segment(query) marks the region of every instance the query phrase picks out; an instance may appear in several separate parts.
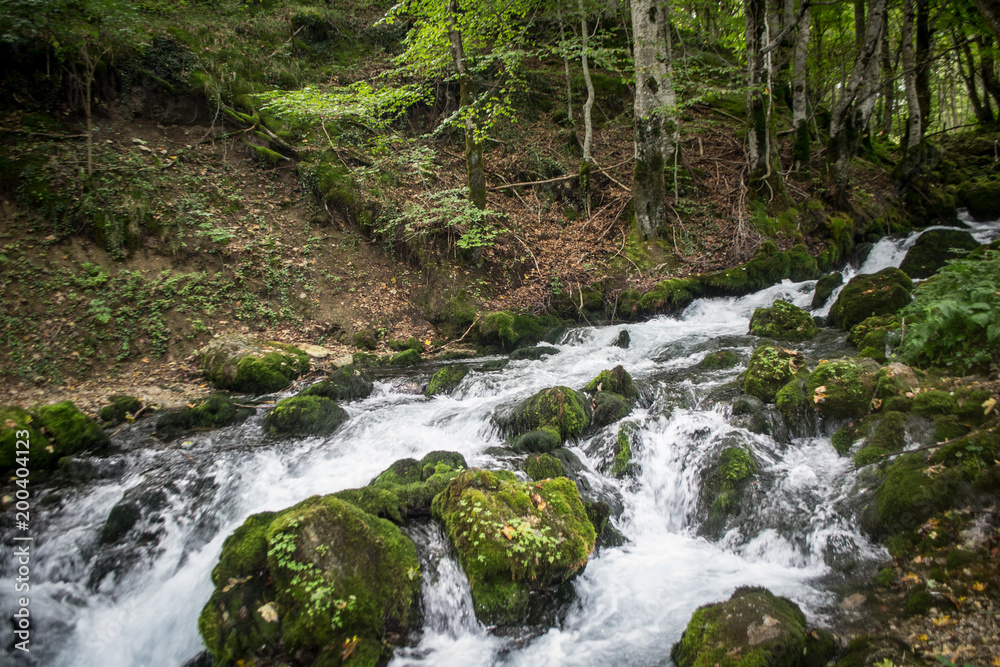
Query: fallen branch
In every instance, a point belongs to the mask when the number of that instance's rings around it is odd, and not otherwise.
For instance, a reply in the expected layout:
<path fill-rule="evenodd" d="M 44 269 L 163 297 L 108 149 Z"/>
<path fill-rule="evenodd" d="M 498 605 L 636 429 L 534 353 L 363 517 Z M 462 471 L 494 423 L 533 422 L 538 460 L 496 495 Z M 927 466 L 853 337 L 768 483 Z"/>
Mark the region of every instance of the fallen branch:
<path fill-rule="evenodd" d="M 461 337 L 453 341 L 451 341 L 431 350 L 430 353 L 432 354 L 444 349 L 450 346 L 458 343 L 462 341 L 468 334 L 478 322 L 480 317 L 477 313 L 477 315 L 473 322 L 466 331 Z"/>
<path fill-rule="evenodd" d="M 894 453 L 883 454 L 880 458 L 855 468 L 856 471 L 887 459 L 906 454 L 935 449 L 952 444 L 969 437 L 973 433 L 969 433 L 955 438 L 940 442 Z"/>
<path fill-rule="evenodd" d="M 0 132 L 3 132 L 29 135 L 55 139 L 71 139 L 86 138 L 87 134 L 79 134 L 69 135 L 40 132 L 22 129 L 10 128 L 0 126 Z"/>

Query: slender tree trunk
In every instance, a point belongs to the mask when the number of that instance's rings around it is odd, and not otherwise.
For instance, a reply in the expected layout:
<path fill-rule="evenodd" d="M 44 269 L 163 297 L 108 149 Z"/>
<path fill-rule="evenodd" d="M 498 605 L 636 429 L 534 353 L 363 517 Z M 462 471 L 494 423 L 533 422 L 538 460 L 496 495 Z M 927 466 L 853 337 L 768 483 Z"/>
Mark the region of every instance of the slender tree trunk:
<path fill-rule="evenodd" d="M 992 53 L 992 44 L 990 39 L 979 41 L 980 63 L 980 74 L 985 89 L 993 99 L 994 103 L 998 110 L 998 115 L 1000 115 L 1000 82 L 998 82 L 995 71 L 994 59 Z"/>
<path fill-rule="evenodd" d="M 882 56 L 882 76 L 884 81 L 883 90 L 883 104 L 880 133 L 884 138 L 892 134 L 896 86 L 896 82 L 893 75 L 894 69 L 893 60 L 890 53 L 890 48 L 888 18 L 888 11 L 883 16 L 883 37 L 885 43 L 881 52 Z M 897 50 L 896 62 L 898 63 L 899 51 Z"/>
<path fill-rule="evenodd" d="M 908 114 L 906 138 L 904 148 L 909 168 L 916 167 L 920 160 L 920 149 L 923 138 L 923 128 L 919 97 L 916 80 L 916 64 L 913 47 L 914 0 L 904 0 L 904 8 L 902 26 L 902 60 L 904 85 L 908 108 Z"/>
<path fill-rule="evenodd" d="M 572 85 L 570 61 L 568 55 L 563 45 L 563 58 L 567 89 L 567 112 L 569 125 L 573 125 Z M 561 0 L 557 0 L 557 16 L 559 24 L 560 40 L 564 46 L 565 43 L 565 33 L 563 20 L 561 14 Z"/>
<path fill-rule="evenodd" d="M 664 113 L 667 108 L 664 91 L 670 85 L 662 51 L 662 32 L 665 19 L 662 6 L 655 0 L 634 0 L 631 13 L 632 17 L 636 89 L 634 102 L 635 146 L 636 153 L 633 177 L 633 198 L 637 225 L 643 238 L 650 238 L 666 224 L 664 167 L 673 156 L 664 155 Z"/>
<path fill-rule="evenodd" d="M 808 126 L 807 97 L 807 62 L 810 32 L 810 11 L 808 7 L 800 20 L 795 46 L 794 57 L 793 118 L 792 122 L 794 135 L 793 162 L 793 171 L 801 176 L 807 176 L 810 170 L 810 134 Z"/>
<path fill-rule="evenodd" d="M 583 0 L 578 0 L 578 6 L 581 16 L 580 20 L 582 41 L 581 46 L 581 57 L 583 76 L 588 92 L 588 96 L 583 108 L 584 130 L 583 156 L 579 172 L 580 186 L 586 199 L 588 217 L 591 211 L 590 184 L 590 178 L 592 163 L 592 152 L 593 135 L 592 112 L 595 100 L 595 92 L 590 73 L 588 54 L 588 33 L 587 16 Z"/>
<path fill-rule="evenodd" d="M 481 210 L 486 208 L 486 189 L 482 142 L 479 138 L 475 112 L 472 107 L 475 101 L 475 84 L 469 72 L 464 52 L 462 35 L 458 27 L 458 15 L 457 0 L 450 0 L 449 7 L 450 16 L 449 29 L 449 37 L 453 62 L 458 73 L 460 89 L 460 108 L 464 110 L 465 157 L 466 159 L 470 201 Z"/>
<path fill-rule="evenodd" d="M 826 157 L 827 166 L 835 191 L 835 198 L 840 199 L 846 196 L 846 179 L 850 162 L 857 150 L 861 139 L 861 132 L 867 127 L 874 105 L 861 95 L 866 90 L 872 90 L 871 79 L 878 75 L 878 55 L 882 40 L 883 15 L 886 10 L 886 0 L 871 0 L 866 21 L 865 34 L 850 75 L 844 83 L 840 96 L 834 105 L 831 115 L 830 136 Z"/>
<path fill-rule="evenodd" d="M 663 15 L 662 28 L 665 50 L 665 76 L 663 83 L 664 117 L 663 152 L 667 174 L 671 176 L 673 193 L 675 200 L 679 195 L 679 180 L 681 165 L 679 122 L 677 111 L 676 91 L 674 87 L 673 46 L 672 42 L 673 34 L 671 11 L 669 0 L 661 0 L 661 10 Z"/>
<path fill-rule="evenodd" d="M 1000 0 L 974 0 L 975 5 L 983 16 L 996 37 L 1000 39 Z"/>
<path fill-rule="evenodd" d="M 975 78 L 976 74 L 975 61 L 969 43 L 965 41 L 953 30 L 952 39 L 954 46 L 961 51 L 956 60 L 957 69 L 966 86 L 970 102 L 977 121 L 982 124 L 992 124 L 994 120 L 991 108 L 989 106 L 989 98 L 987 94 L 981 99 L 979 95 Z M 965 57 L 968 68 L 968 74 L 963 67 L 962 56 Z M 982 104 L 985 99 L 986 105 Z"/>
<path fill-rule="evenodd" d="M 929 124 L 931 105 L 930 63 L 933 34 L 933 28 L 930 24 L 930 15 L 929 0 L 916 0 L 916 46 L 915 59 L 916 72 L 915 83 L 920 104 L 921 126 L 926 129 Z"/>
<path fill-rule="evenodd" d="M 770 41 L 766 17 L 766 0 L 746 0 L 744 8 L 748 67 L 748 96 L 747 101 L 749 184 L 754 194 L 769 201 L 784 196 L 784 185 L 779 173 L 775 138 L 771 121 L 772 103 L 769 60 L 769 54 L 765 55 L 764 50 Z"/>

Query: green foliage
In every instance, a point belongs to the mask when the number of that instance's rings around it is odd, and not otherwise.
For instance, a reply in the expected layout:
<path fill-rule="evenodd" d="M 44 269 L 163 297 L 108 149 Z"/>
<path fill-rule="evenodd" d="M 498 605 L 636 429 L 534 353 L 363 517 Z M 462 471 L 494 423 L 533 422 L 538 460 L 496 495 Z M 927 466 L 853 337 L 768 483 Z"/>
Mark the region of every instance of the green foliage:
<path fill-rule="evenodd" d="M 492 246 L 496 238 L 502 234 L 504 214 L 488 209 L 480 209 L 467 199 L 463 189 L 444 189 L 420 193 L 404 204 L 402 212 L 390 221 L 403 227 L 407 242 L 426 240 L 442 235 L 451 243 L 464 250 L 471 250 Z"/>
<path fill-rule="evenodd" d="M 1000 255 L 999 251 L 986 251 L 980 255 L 981 259 L 966 259 L 953 261 L 914 290 L 914 301 L 899 314 L 907 321 L 907 330 L 900 349 L 901 357 L 913 366 L 943 366 L 960 373 L 984 370 L 1000 359 Z"/>
<path fill-rule="evenodd" d="M 311 86 L 289 91 L 269 91 L 260 93 L 256 96 L 265 102 L 259 109 L 296 121 L 349 122 L 361 124 L 373 130 L 385 130 L 413 105 L 428 100 L 428 89 L 424 85 L 414 84 L 397 87 L 388 86 L 377 89 L 367 82 L 360 81 L 347 86 L 321 90 Z"/>
<path fill-rule="evenodd" d="M 798 370 L 804 366 L 805 362 L 804 358 L 800 353 L 774 346 L 764 345 L 756 349 L 751 357 L 743 382 L 742 388 L 744 392 L 765 402 L 773 402 L 779 390 L 789 382 Z"/>

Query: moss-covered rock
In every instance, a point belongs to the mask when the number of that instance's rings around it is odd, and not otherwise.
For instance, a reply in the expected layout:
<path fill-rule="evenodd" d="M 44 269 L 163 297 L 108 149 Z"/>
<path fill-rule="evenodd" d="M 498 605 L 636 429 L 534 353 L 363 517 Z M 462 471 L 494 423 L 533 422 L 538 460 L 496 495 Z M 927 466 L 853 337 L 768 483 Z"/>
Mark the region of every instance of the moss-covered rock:
<path fill-rule="evenodd" d="M 23 467 L 30 471 L 54 469 L 60 454 L 56 450 L 56 446 L 39 430 L 40 426 L 37 416 L 17 406 L 0 406 L 0 474 L 5 475 L 16 467 Z M 16 459 L 27 456 L 26 465 L 19 464 Z"/>
<path fill-rule="evenodd" d="M 409 348 L 390 356 L 388 363 L 389 366 L 398 368 L 412 366 L 420 363 L 422 359 L 420 353 L 415 350 Z"/>
<path fill-rule="evenodd" d="M 661 282 L 656 285 L 648 292 L 642 295 L 634 304 L 635 314 L 641 315 L 666 314 L 680 312 L 703 293 L 703 283 L 697 279 L 685 278 L 672 278 Z"/>
<path fill-rule="evenodd" d="M 621 396 L 613 393 L 604 391 L 596 394 L 592 400 L 592 412 L 591 427 L 596 428 L 601 428 L 617 421 L 629 415 L 632 411 L 633 407 L 632 403 Z"/>
<path fill-rule="evenodd" d="M 550 451 L 548 444 L 554 439 L 555 446 L 568 439 L 581 436 L 591 424 L 591 410 L 590 401 L 582 394 L 570 388 L 558 386 L 543 390 L 525 400 L 507 416 L 497 418 L 498 424 L 512 436 L 522 436 L 515 443 L 515 447 L 524 451 L 534 451 L 539 452 Z M 534 440 L 545 440 L 545 446 L 540 448 L 532 445 Z"/>
<path fill-rule="evenodd" d="M 801 667 L 806 653 L 806 618 L 797 605 L 786 598 L 775 596 L 766 589 L 757 587 L 741 587 L 736 590 L 728 601 L 703 606 L 696 610 L 682 636 L 671 652 L 671 658 L 679 667 Z"/>
<path fill-rule="evenodd" d="M 956 229 L 932 229 L 921 234 L 907 252 L 899 268 L 910 277 L 914 279 L 927 279 L 949 261 L 962 257 L 980 245 L 969 232 Z"/>
<path fill-rule="evenodd" d="M 736 353 L 731 350 L 726 349 L 710 353 L 695 366 L 700 370 L 718 370 L 731 368 L 739 364 L 740 360 Z"/>
<path fill-rule="evenodd" d="M 459 365 L 447 366 L 437 371 L 430 379 L 425 389 L 424 394 L 429 397 L 439 394 L 444 394 L 449 393 L 456 388 L 468 373 L 469 369 L 465 366 Z"/>
<path fill-rule="evenodd" d="M 627 329 L 622 329 L 611 343 L 611 345 L 623 349 L 628 349 L 631 342 L 631 338 Z"/>
<path fill-rule="evenodd" d="M 631 400 L 638 398 L 638 393 L 631 376 L 620 364 L 610 370 L 603 370 L 584 387 L 583 391 L 592 394 L 600 392 L 610 392 Z"/>
<path fill-rule="evenodd" d="M 624 424 L 619 429 L 615 441 L 614 455 L 609 472 L 614 477 L 621 478 L 630 475 L 635 469 L 636 464 L 633 461 L 635 447 L 634 440 L 637 430 L 634 424 Z"/>
<path fill-rule="evenodd" d="M 932 389 L 914 394 L 911 411 L 920 415 L 947 415 L 954 414 L 958 408 L 958 401 L 949 392 L 937 389 Z"/>
<path fill-rule="evenodd" d="M 253 414 L 253 409 L 238 407 L 229 395 L 224 393 L 216 393 L 192 407 L 187 407 L 180 410 L 168 411 L 161 414 L 156 423 L 156 430 L 161 433 L 170 433 L 192 428 L 218 428 L 230 425 L 244 420 Z"/>
<path fill-rule="evenodd" d="M 516 349 L 510 355 L 510 360 L 539 360 L 547 356 L 549 356 L 560 353 L 556 347 L 544 346 L 533 346 Z"/>
<path fill-rule="evenodd" d="M 716 463 L 707 469 L 702 484 L 701 502 L 708 507 L 708 516 L 703 526 L 703 531 L 709 535 L 716 535 L 722 532 L 728 519 L 739 506 L 746 485 L 754 475 L 758 473 L 759 467 L 750 451 L 741 446 L 731 446 L 722 450 Z"/>
<path fill-rule="evenodd" d="M 370 331 L 364 330 L 360 331 L 356 332 L 353 338 L 354 346 L 362 350 L 374 351 L 378 345 L 375 336 Z"/>
<path fill-rule="evenodd" d="M 418 461 L 414 459 L 403 459 L 396 462 L 364 487 L 337 492 L 333 495 L 373 515 L 399 523 L 415 518 L 429 516 L 432 501 L 467 465 L 463 456 L 456 452 L 435 451 L 430 453 Z"/>
<path fill-rule="evenodd" d="M 416 623 L 421 581 L 415 546 L 394 524 L 366 513 L 337 498 L 315 496 L 281 512 L 256 514 L 248 518 L 224 543 L 219 562 L 211 574 L 215 589 L 198 620 L 199 630 L 216 664 L 258 663 L 308 665 L 341 665 L 349 654 L 351 664 L 373 666 L 384 663 L 391 654 L 391 645 L 400 643 Z"/>
<path fill-rule="evenodd" d="M 563 466 L 560 460 L 548 454 L 530 454 L 522 464 L 521 468 L 532 480 L 537 481 L 564 476 Z"/>
<path fill-rule="evenodd" d="M 546 593 L 554 592 L 584 569 L 595 544 L 596 534 L 573 482 L 563 477 L 530 483 L 522 483 L 509 473 L 472 470 L 461 474 L 433 501 L 432 512 L 442 523 L 469 581 L 477 617 L 486 624 L 511 625 L 526 622 L 542 613 L 550 601 Z"/>
<path fill-rule="evenodd" d="M 258 394 L 274 392 L 288 387 L 295 378 L 309 369 L 309 359 L 307 354 L 294 346 L 271 341 L 263 341 L 241 334 L 233 334 L 214 339 L 198 353 L 201 369 L 209 381 L 218 388 L 251 394 Z"/>
<path fill-rule="evenodd" d="M 805 367 L 805 360 L 802 354 L 798 352 L 771 345 L 763 345 L 755 350 L 751 358 L 742 383 L 742 388 L 745 393 L 758 398 L 765 402 L 774 402 L 778 391 L 788 383 L 799 369 Z"/>
<path fill-rule="evenodd" d="M 280 400 L 270 412 L 264 417 L 263 426 L 266 432 L 273 436 L 292 436 L 325 435 L 330 434 L 348 418 L 347 413 L 334 401 L 321 396 L 294 396 Z"/>
<path fill-rule="evenodd" d="M 838 272 L 834 272 L 823 276 L 817 280 L 814 290 L 813 298 L 811 304 L 811 308 L 815 310 L 823 306 L 834 292 L 836 288 L 843 284 L 843 275 Z"/>
<path fill-rule="evenodd" d="M 777 392 L 775 399 L 776 407 L 784 419 L 786 424 L 791 432 L 797 435 L 805 435 L 812 431 L 813 421 L 813 411 L 806 394 L 807 373 L 803 369 Z"/>
<path fill-rule="evenodd" d="M 960 203 L 967 207 L 970 213 L 975 219 L 983 221 L 997 219 L 1000 215 L 1000 181 L 983 179 L 972 182 L 963 186 L 960 198 Z"/>
<path fill-rule="evenodd" d="M 882 351 L 883 357 L 886 346 L 892 336 L 901 329 L 901 322 L 895 314 L 890 313 L 867 318 L 861 322 L 851 327 L 847 340 L 861 351 L 870 348 Z"/>
<path fill-rule="evenodd" d="M 929 517 L 954 506 L 961 492 L 971 480 L 972 475 L 961 466 L 945 467 L 928 475 L 926 459 L 918 453 L 899 457 L 888 466 L 875 497 L 876 521 L 866 527 L 878 537 L 916 529 Z"/>
<path fill-rule="evenodd" d="M 565 322 L 554 316 L 537 316 L 509 311 L 498 311 L 486 315 L 480 320 L 478 331 L 481 341 L 486 345 L 497 346 L 508 352 L 520 347 L 533 345 L 541 341 L 555 331 L 565 326 Z"/>
<path fill-rule="evenodd" d="M 875 379 L 874 374 L 867 372 L 860 363 L 852 359 L 821 361 L 809 376 L 807 383 L 807 398 L 824 418 L 835 419 L 860 418 L 869 412 L 874 393 Z"/>
<path fill-rule="evenodd" d="M 749 333 L 756 336 L 785 340 L 799 341 L 811 339 L 817 334 L 818 330 L 809 313 L 786 301 L 776 300 L 770 308 L 757 308 L 752 314 L 749 325 Z"/>
<path fill-rule="evenodd" d="M 136 414 L 142 408 L 142 404 L 136 397 L 125 395 L 112 395 L 109 399 L 109 404 L 101 408 L 99 415 L 102 421 L 113 426 L 117 426 Z"/>
<path fill-rule="evenodd" d="M 353 364 L 348 364 L 329 372 L 326 380 L 311 385 L 298 394 L 302 396 L 320 396 L 336 401 L 348 401 L 366 398 L 372 393 L 374 386 L 372 381 L 366 372 L 360 367 Z"/>
<path fill-rule="evenodd" d="M 40 407 L 37 411 L 37 422 L 56 446 L 58 457 L 101 450 L 110 445 L 110 438 L 97 423 L 79 411 L 71 401 L 63 401 L 55 404 Z"/>
<path fill-rule="evenodd" d="M 840 293 L 830 310 L 831 321 L 838 327 L 847 330 L 870 317 L 895 312 L 910 302 L 912 287 L 912 281 L 907 275 L 898 269 L 889 267 L 874 274 L 860 275 L 850 280 Z"/>

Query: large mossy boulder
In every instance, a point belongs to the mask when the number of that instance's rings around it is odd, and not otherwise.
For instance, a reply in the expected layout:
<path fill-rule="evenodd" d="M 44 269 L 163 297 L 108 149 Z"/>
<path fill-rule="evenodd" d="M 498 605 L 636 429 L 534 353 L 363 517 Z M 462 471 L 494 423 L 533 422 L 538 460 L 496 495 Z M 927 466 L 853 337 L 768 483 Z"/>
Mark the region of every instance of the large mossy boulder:
<path fill-rule="evenodd" d="M 832 295 L 836 288 L 843 284 L 843 275 L 838 272 L 834 272 L 823 276 L 817 280 L 814 290 L 813 298 L 811 304 L 811 308 L 815 310 L 823 306 Z"/>
<path fill-rule="evenodd" d="M 326 380 L 311 385 L 298 394 L 302 396 L 321 396 L 336 401 L 348 401 L 366 398 L 372 393 L 374 385 L 371 379 L 363 369 L 353 364 L 348 364 L 329 372 Z"/>
<path fill-rule="evenodd" d="M 708 506 L 708 515 L 702 529 L 706 534 L 715 536 L 721 534 L 729 517 L 739 509 L 745 487 L 759 471 L 759 467 L 752 453 L 743 446 L 731 446 L 722 450 L 716 463 L 707 469 L 703 479 L 701 497 L 702 506 Z"/>
<path fill-rule="evenodd" d="M 549 315 L 538 316 L 507 311 L 497 311 L 485 315 L 479 322 L 478 331 L 479 337 L 484 345 L 498 347 L 508 352 L 521 347 L 534 345 L 563 328 L 566 324 L 557 317 Z"/>
<path fill-rule="evenodd" d="M 218 428 L 230 425 L 244 420 L 254 413 L 252 409 L 237 406 L 231 397 L 224 393 L 216 393 L 196 405 L 179 410 L 165 412 L 161 414 L 156 423 L 156 430 L 161 433 L 170 433 L 192 428 Z"/>
<path fill-rule="evenodd" d="M 868 512 L 865 517 L 865 529 L 876 537 L 884 537 L 902 532 L 915 530 L 932 515 L 956 506 L 962 493 L 970 494 L 970 483 L 974 476 L 972 471 L 962 466 L 938 466 L 936 470 L 929 470 L 929 465 L 925 457 L 918 453 L 898 457 L 886 469 L 874 499 L 874 514 Z"/>
<path fill-rule="evenodd" d="M 439 369 L 430 379 L 424 391 L 425 396 L 431 397 L 440 394 L 447 394 L 454 390 L 461 382 L 469 372 L 468 367 L 461 365 L 452 365 Z"/>
<path fill-rule="evenodd" d="M 876 382 L 875 373 L 868 371 L 863 364 L 853 359 L 845 359 L 821 361 L 808 377 L 806 389 L 807 399 L 825 419 L 848 419 L 859 418 L 867 414 L 870 410 Z"/>
<path fill-rule="evenodd" d="M 309 369 L 309 358 L 307 354 L 294 346 L 272 341 L 262 341 L 246 335 L 234 334 L 216 338 L 198 352 L 201 369 L 206 377 L 215 387 L 250 394 L 261 394 L 279 391 L 289 386 L 294 379 Z"/>
<path fill-rule="evenodd" d="M 980 245 L 969 232 L 956 229 L 932 229 L 921 234 L 907 252 L 899 268 L 912 279 L 927 279 L 949 261 L 962 257 Z"/>
<path fill-rule="evenodd" d="M 591 425 L 591 402 L 582 394 L 568 387 L 558 386 L 543 390 L 530 397 L 517 406 L 509 415 L 497 417 L 496 422 L 512 436 L 517 437 L 513 444 L 516 450 L 534 452 L 548 452 L 557 447 L 565 440 L 581 436 Z"/>
<path fill-rule="evenodd" d="M 39 429 L 40 425 L 36 416 L 17 406 L 0 406 L 0 474 L 5 475 L 16 467 L 25 467 L 28 471 L 54 468 L 59 456 L 54 445 Z M 17 458 L 27 457 L 26 466 L 18 465 Z"/>
<path fill-rule="evenodd" d="M 601 392 L 608 392 L 616 394 L 626 399 L 631 400 L 638 398 L 639 394 L 630 374 L 620 365 L 608 370 L 603 370 L 584 387 L 584 392 L 594 394 Z"/>
<path fill-rule="evenodd" d="M 430 516 L 431 501 L 462 471 L 468 467 L 463 456 L 456 452 L 434 451 L 419 460 L 410 458 L 398 460 L 364 487 L 337 492 L 333 495 L 373 515 L 399 523 L 415 518 Z"/>
<path fill-rule="evenodd" d="M 781 300 L 776 300 L 770 308 L 757 308 L 752 314 L 749 325 L 749 333 L 756 336 L 784 340 L 799 341 L 811 339 L 817 334 L 818 330 L 809 313 L 788 302 Z"/>
<path fill-rule="evenodd" d="M 537 620 L 551 610 L 551 597 L 584 568 L 595 545 L 596 535 L 574 483 L 564 477 L 529 483 L 520 482 L 511 472 L 470 470 L 457 477 L 433 502 L 432 513 L 442 523 L 469 582 L 477 618 L 488 625 L 514 625 Z"/>
<path fill-rule="evenodd" d="M 805 367 L 805 357 L 799 352 L 771 345 L 763 345 L 754 351 L 743 379 L 742 388 L 745 393 L 760 399 L 766 403 L 774 402 L 778 391 L 789 382 L 799 369 Z"/>
<path fill-rule="evenodd" d="M 583 391 L 592 396 L 591 403 L 592 414 L 591 427 L 600 428 L 616 422 L 631 413 L 639 394 L 630 375 L 621 365 L 609 370 L 603 370 L 585 386 Z"/>
<path fill-rule="evenodd" d="M 894 314 L 885 314 L 867 318 L 851 328 L 847 338 L 848 342 L 861 350 L 880 350 L 884 358 L 886 346 L 894 337 L 897 342 L 899 337 L 893 335 L 901 330 L 901 320 Z M 885 358 L 876 360 L 882 362 Z"/>
<path fill-rule="evenodd" d="M 889 267 L 874 274 L 864 274 L 851 279 L 839 294 L 830 311 L 831 320 L 839 328 L 849 330 L 855 325 L 872 316 L 896 312 L 910 302 L 910 294 L 913 288 L 912 281 L 906 274 L 898 269 Z"/>
<path fill-rule="evenodd" d="M 110 445 L 110 438 L 95 421 L 80 412 L 72 402 L 67 400 L 55 404 L 40 407 L 37 411 L 38 423 L 56 445 L 58 457 L 102 450 Z"/>
<path fill-rule="evenodd" d="M 807 664 L 807 629 L 805 616 L 795 603 L 783 597 L 776 596 L 766 589 L 759 587 L 741 587 L 736 590 L 728 601 L 702 606 L 695 611 L 680 640 L 671 650 L 671 658 L 680 667 L 803 667 Z"/>
<path fill-rule="evenodd" d="M 347 413 L 334 401 L 321 396 L 300 395 L 282 399 L 275 406 L 264 418 L 263 425 L 266 432 L 273 436 L 292 436 L 329 435 L 348 418 Z"/>
<path fill-rule="evenodd" d="M 962 186 L 960 194 L 960 203 L 966 206 L 971 216 L 979 221 L 995 220 L 1000 218 L 1000 181 L 978 180 Z"/>
<path fill-rule="evenodd" d="M 417 622 L 421 580 L 415 545 L 392 523 L 371 515 L 337 498 L 315 496 L 279 513 L 264 512 L 250 517 L 224 542 L 219 562 L 212 572 L 213 593 L 198 619 L 199 630 L 216 664 L 361 665 L 373 667 L 384 664 L 392 654 L 391 645 L 401 643 Z"/>

